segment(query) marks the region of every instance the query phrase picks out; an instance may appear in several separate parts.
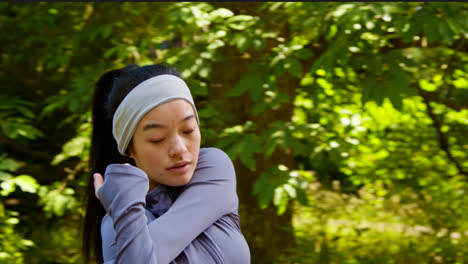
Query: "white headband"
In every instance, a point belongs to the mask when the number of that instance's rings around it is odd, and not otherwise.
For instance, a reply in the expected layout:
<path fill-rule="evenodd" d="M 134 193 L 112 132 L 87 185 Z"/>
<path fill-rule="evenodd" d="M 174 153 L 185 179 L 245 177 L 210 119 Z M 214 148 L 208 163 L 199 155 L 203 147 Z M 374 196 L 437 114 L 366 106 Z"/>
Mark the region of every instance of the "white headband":
<path fill-rule="evenodd" d="M 177 99 L 184 99 L 192 105 L 194 110 L 197 122 L 199 123 L 197 111 L 189 89 L 185 82 L 180 78 L 176 76 L 168 74 L 164 74 L 145 80 L 128 93 L 118 107 L 113 117 L 113 136 L 117 142 L 119 153 L 126 156 L 126 151 L 136 129 L 137 124 L 145 114 L 155 107 L 169 101 Z"/>

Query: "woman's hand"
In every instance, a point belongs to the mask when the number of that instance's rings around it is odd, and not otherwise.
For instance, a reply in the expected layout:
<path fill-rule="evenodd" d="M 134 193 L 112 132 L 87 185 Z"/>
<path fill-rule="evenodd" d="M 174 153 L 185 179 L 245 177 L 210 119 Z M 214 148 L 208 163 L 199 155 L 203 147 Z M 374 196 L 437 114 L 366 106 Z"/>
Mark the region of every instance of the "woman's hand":
<path fill-rule="evenodd" d="M 98 199 L 99 199 L 98 192 L 99 188 L 101 188 L 103 184 L 104 180 L 102 175 L 99 173 L 94 173 L 93 176 L 94 180 L 94 184 L 95 194 Z M 132 166 L 128 163 L 123 164 L 125 165 Z"/>
<path fill-rule="evenodd" d="M 98 199 L 99 199 L 98 192 L 99 188 L 101 188 L 103 184 L 103 176 L 99 173 L 94 173 L 93 176 L 94 180 L 94 184 L 95 194 Z"/>

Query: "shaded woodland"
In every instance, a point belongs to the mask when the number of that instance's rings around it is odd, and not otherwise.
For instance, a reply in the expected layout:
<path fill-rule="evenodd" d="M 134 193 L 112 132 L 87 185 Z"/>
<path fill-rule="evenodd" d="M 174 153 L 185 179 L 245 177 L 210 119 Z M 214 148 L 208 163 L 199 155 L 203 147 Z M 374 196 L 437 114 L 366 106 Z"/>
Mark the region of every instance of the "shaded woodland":
<path fill-rule="evenodd" d="M 104 71 L 134 63 L 144 65 L 165 62 L 177 67 L 192 90 L 201 122 L 202 147 L 215 146 L 229 153 L 236 167 L 242 229 L 251 249 L 253 263 L 468 263 L 468 158 L 468 52 L 468 5 L 464 3 L 407 2 L 395 3 L 302 3 L 298 2 L 252 3 L 199 2 L 194 3 L 0 3 L 1 52 L 0 73 L 0 240 L 0 263 L 81 263 L 80 226 L 85 185 L 91 174 L 87 166 L 90 141 L 91 96 L 96 80 Z"/>

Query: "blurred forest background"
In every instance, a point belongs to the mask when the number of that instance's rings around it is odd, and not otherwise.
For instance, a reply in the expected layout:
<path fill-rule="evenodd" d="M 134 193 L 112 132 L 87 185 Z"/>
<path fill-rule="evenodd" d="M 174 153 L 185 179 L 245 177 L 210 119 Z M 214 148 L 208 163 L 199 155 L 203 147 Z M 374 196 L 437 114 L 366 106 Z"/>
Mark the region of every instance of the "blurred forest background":
<path fill-rule="evenodd" d="M 166 62 L 176 66 L 191 87 L 200 115 L 204 146 L 216 146 L 226 151 L 236 164 L 242 230 L 250 245 L 253 263 L 468 263 L 468 79 L 468 5 L 464 3 L 299 3 L 203 3 L 32 3 L 0 3 L 1 54 L 0 71 L 0 263 L 81 263 L 80 222 L 85 183 L 91 174 L 87 166 L 90 137 L 90 104 L 94 83 L 104 71 L 134 63 L 142 65 Z"/>

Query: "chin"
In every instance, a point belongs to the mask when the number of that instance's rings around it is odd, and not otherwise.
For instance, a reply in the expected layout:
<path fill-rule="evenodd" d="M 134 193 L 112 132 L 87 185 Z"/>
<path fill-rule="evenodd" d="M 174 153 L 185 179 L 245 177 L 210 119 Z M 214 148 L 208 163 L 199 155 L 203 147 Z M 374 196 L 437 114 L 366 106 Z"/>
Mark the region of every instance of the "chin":
<path fill-rule="evenodd" d="M 181 175 L 176 178 L 171 179 L 166 185 L 168 186 L 177 187 L 187 184 L 191 179 L 193 174 L 193 172 L 189 172 L 191 173 L 187 173 L 187 175 Z"/>

